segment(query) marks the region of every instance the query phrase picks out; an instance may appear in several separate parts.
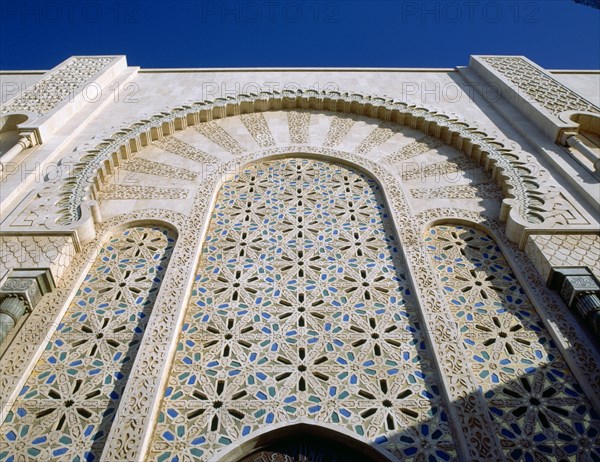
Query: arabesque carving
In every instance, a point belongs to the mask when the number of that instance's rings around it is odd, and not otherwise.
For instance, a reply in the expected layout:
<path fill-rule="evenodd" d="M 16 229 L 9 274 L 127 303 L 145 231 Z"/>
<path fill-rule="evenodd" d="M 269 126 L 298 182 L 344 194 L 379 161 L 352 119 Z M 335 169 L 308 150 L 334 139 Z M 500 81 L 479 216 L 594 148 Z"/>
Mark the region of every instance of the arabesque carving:
<path fill-rule="evenodd" d="M 76 57 L 63 66 L 48 75 L 21 94 L 0 108 L 0 113 L 18 113 L 23 111 L 33 113 L 39 116 L 43 115 L 53 109 L 56 105 L 69 96 L 73 96 L 79 87 L 113 61 L 111 57 Z"/>
<path fill-rule="evenodd" d="M 474 161 L 490 170 L 502 187 L 505 198 L 511 198 L 510 205 L 518 209 L 520 228 L 528 222 L 549 224 L 569 222 L 553 211 L 554 203 L 545 199 L 544 192 L 548 187 L 549 177 L 530 156 L 524 156 L 510 150 L 502 144 L 462 122 L 437 113 L 403 103 L 374 97 L 335 93 L 304 92 L 298 91 L 279 95 L 263 94 L 252 97 L 231 98 L 219 103 L 207 102 L 176 109 L 170 113 L 135 124 L 130 128 L 121 130 L 114 138 L 100 144 L 90 156 L 85 156 L 76 168 L 76 176 L 62 187 L 61 216 L 58 223 L 67 224 L 76 222 L 81 215 L 80 205 L 88 197 L 93 180 L 103 168 L 104 164 L 112 162 L 113 155 L 121 156 L 121 146 L 126 145 L 128 152 L 141 149 L 145 143 L 149 144 L 147 133 L 155 126 L 161 126 L 167 120 L 185 119 L 186 124 L 173 123 L 175 127 L 197 123 L 196 128 L 206 136 L 232 153 L 238 155 L 244 152 L 244 148 L 214 121 L 230 112 L 236 113 L 242 103 L 249 112 L 261 109 L 280 110 L 285 99 L 286 106 L 306 106 L 305 101 L 315 110 L 331 110 L 341 112 L 353 111 L 365 116 L 379 118 L 389 122 L 417 129 L 468 154 Z M 341 118 L 348 121 L 355 122 L 350 118 Z M 159 139 L 163 136 L 156 130 Z M 417 152 L 424 148 L 416 147 Z"/>

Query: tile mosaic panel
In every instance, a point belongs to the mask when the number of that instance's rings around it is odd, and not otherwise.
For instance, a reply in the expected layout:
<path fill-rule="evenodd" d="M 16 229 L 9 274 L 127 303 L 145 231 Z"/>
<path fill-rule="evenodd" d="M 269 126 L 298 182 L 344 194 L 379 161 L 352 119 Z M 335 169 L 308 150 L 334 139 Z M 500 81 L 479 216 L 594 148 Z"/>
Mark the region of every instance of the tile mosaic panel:
<path fill-rule="evenodd" d="M 126 229 L 104 245 L 42 355 L 33 370 L 0 431 L 0 461 L 46 460 L 95 461 L 99 458 L 132 366 L 175 242 L 174 234 L 165 228 L 147 226 Z"/>
<path fill-rule="evenodd" d="M 218 451 L 268 425 L 294 421 L 301 418 L 343 427 L 369 442 L 387 449 L 403 460 L 450 461 L 455 455 L 451 434 L 411 294 L 384 202 L 376 182 L 357 170 L 310 159 L 289 159 L 257 163 L 223 185 L 216 202 L 149 456 L 158 461 L 207 460 Z"/>
<path fill-rule="evenodd" d="M 469 227 L 444 225 L 431 227 L 424 236 L 432 263 L 436 270 L 446 295 L 446 300 L 460 328 L 463 345 L 470 359 L 470 366 L 479 383 L 507 460 L 518 461 L 600 461 L 600 418 L 593 409 L 569 369 L 565 361 L 495 242 L 484 233 Z"/>

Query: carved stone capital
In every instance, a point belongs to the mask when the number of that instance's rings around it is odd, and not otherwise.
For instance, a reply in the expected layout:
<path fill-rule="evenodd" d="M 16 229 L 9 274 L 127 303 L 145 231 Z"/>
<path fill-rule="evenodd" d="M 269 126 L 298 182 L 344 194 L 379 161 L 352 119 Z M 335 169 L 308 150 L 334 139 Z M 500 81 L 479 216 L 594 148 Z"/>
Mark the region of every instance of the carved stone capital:
<path fill-rule="evenodd" d="M 600 283 L 587 267 L 565 267 L 563 268 L 554 268 L 550 279 L 549 286 L 558 291 L 561 297 L 570 309 L 576 312 L 592 329 L 596 333 L 600 335 Z"/>
<path fill-rule="evenodd" d="M 581 296 L 586 294 L 591 295 L 600 295 L 600 284 L 596 279 L 591 271 L 586 267 L 561 267 L 554 268 L 549 279 L 549 286 L 553 289 L 558 291 L 569 308 L 573 308 L 577 299 Z"/>
<path fill-rule="evenodd" d="M 15 297 L 6 297 L 0 304 L 0 344 L 2 344 L 12 328 L 14 327 L 20 318 L 27 311 L 24 302 Z"/>
<path fill-rule="evenodd" d="M 41 138 L 40 133 L 38 129 L 34 128 L 35 129 L 20 129 L 19 132 L 20 138 L 19 143 L 23 143 L 23 149 L 25 149 L 41 144 Z"/>
<path fill-rule="evenodd" d="M 24 303 L 27 311 L 31 311 L 37 304 L 43 295 L 52 291 L 55 287 L 54 282 L 49 269 L 21 269 L 17 270 L 12 270 L 4 283 L 0 288 L 0 300 L 7 298 L 16 298 Z"/>

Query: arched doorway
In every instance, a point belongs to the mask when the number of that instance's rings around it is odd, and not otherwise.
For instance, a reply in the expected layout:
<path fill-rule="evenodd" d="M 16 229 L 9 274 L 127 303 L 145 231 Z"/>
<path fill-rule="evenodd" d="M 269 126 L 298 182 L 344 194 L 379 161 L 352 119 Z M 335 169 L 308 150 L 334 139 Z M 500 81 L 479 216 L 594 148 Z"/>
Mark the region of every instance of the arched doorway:
<path fill-rule="evenodd" d="M 342 427 L 333 425 L 304 420 L 298 423 L 291 423 L 274 425 L 258 431 L 221 451 L 213 457 L 210 461 L 229 462 L 349 462 L 355 461 L 366 462 L 389 462 L 398 460 L 389 452 L 360 440 Z"/>
<path fill-rule="evenodd" d="M 241 458 L 236 462 L 347 462 L 354 461 L 369 462 L 377 460 L 362 452 L 357 452 L 354 448 L 344 445 L 337 441 L 305 433 L 298 433 L 273 442 L 258 449 L 254 452 Z"/>

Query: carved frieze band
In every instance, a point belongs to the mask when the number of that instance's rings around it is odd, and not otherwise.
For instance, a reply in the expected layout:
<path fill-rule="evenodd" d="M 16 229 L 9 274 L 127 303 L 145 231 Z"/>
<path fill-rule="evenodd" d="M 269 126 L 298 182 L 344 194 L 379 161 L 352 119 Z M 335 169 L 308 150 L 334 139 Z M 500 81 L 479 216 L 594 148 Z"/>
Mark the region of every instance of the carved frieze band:
<path fill-rule="evenodd" d="M 58 224 L 72 226 L 81 218 L 80 204 L 92 197 L 91 189 L 97 177 L 116 168 L 115 160 L 139 151 L 147 144 L 150 130 L 168 122 L 177 130 L 190 124 L 212 142 L 234 155 L 239 155 L 247 151 L 223 126 L 214 120 L 237 111 L 243 102 L 246 111 L 252 110 L 252 103 L 255 110 L 281 110 L 284 98 L 287 106 L 307 106 L 317 110 L 352 111 L 368 117 L 375 117 L 400 126 L 407 126 L 420 130 L 432 138 L 421 141 L 427 146 L 419 144 L 403 148 L 394 156 L 385 159 L 388 163 L 415 155 L 424 148 L 438 145 L 433 139 L 452 146 L 466 154 L 476 163 L 483 166 L 501 186 L 507 205 L 516 209 L 510 218 L 518 223 L 518 227 L 512 229 L 521 229 L 529 223 L 533 225 L 541 224 L 545 226 L 582 224 L 587 225 L 587 219 L 574 207 L 557 187 L 546 171 L 541 168 L 533 156 L 513 152 L 501 143 L 468 125 L 440 114 L 391 100 L 347 94 L 310 92 L 288 92 L 281 95 L 262 95 L 254 98 L 246 97 L 218 103 L 209 102 L 175 110 L 168 114 L 157 116 L 122 130 L 82 157 L 74 170 L 76 174 L 65 181 L 53 201 L 58 205 L 54 211 Z M 325 144 L 338 143 L 341 139 L 339 133 L 347 133 L 350 127 L 356 123 L 356 116 L 338 116 L 333 120 Z M 389 133 L 380 130 L 376 132 L 378 138 Z M 157 130 L 158 138 L 163 139 L 162 131 Z"/>
<path fill-rule="evenodd" d="M 426 165 L 410 164 L 403 166 L 400 175 L 403 182 L 431 177 L 438 177 L 457 174 L 460 172 L 464 172 L 473 171 L 480 168 L 478 164 L 472 160 L 464 157 L 459 157 L 444 161 L 432 163 Z"/>
<path fill-rule="evenodd" d="M 454 185 L 436 188 L 411 189 L 410 192 L 414 198 L 421 199 L 471 199 L 501 198 L 501 194 L 496 185 L 492 183 L 477 183 L 473 184 Z"/>
<path fill-rule="evenodd" d="M 400 127 L 389 124 L 381 124 L 382 126 L 375 128 L 354 150 L 355 153 L 366 155 L 378 146 L 382 144 L 394 136 L 394 134 L 400 131 Z"/>
<path fill-rule="evenodd" d="M 349 115 L 343 116 L 335 116 L 330 126 L 325 139 L 323 146 L 328 147 L 334 147 L 338 145 L 347 134 L 356 122 L 356 118 Z"/>
<path fill-rule="evenodd" d="M 167 151 L 201 164 L 214 164 L 218 161 L 215 157 L 173 136 L 170 136 L 154 141 L 154 144 Z"/>
<path fill-rule="evenodd" d="M 140 158 L 138 157 L 124 163 L 120 167 L 134 173 L 139 173 L 169 178 L 186 180 L 189 181 L 196 181 L 198 174 L 184 168 L 176 167 L 162 163 Z M 133 177 L 129 177 L 129 182 L 136 179 Z"/>
<path fill-rule="evenodd" d="M 259 146 L 263 148 L 275 145 L 275 140 L 274 140 L 268 125 L 263 114 L 258 112 L 257 113 L 245 114 L 241 115 L 240 118 L 242 122 Z"/>
<path fill-rule="evenodd" d="M 307 111 L 288 111 L 288 122 L 290 141 L 293 144 L 309 144 L 309 130 L 311 117 L 311 113 Z"/>
<path fill-rule="evenodd" d="M 209 140 L 223 149 L 233 155 L 239 155 L 245 152 L 247 150 L 240 145 L 238 141 L 229 134 L 225 129 L 215 122 L 208 122 L 196 126 L 195 129 Z"/>
<path fill-rule="evenodd" d="M 189 195 L 189 190 L 181 188 L 169 188 L 148 186 L 119 184 L 111 184 L 102 190 L 99 196 L 99 200 L 137 200 L 144 199 L 148 200 L 165 199 L 187 199 Z"/>
<path fill-rule="evenodd" d="M 425 136 L 420 139 L 405 146 L 384 157 L 383 162 L 389 165 L 397 164 L 439 147 L 443 146 L 445 144 L 440 140 L 430 136 Z"/>

